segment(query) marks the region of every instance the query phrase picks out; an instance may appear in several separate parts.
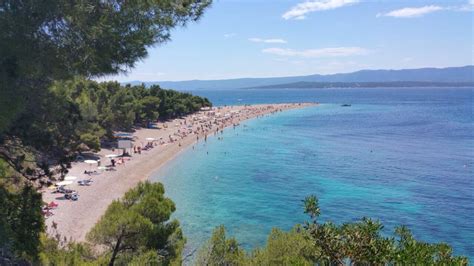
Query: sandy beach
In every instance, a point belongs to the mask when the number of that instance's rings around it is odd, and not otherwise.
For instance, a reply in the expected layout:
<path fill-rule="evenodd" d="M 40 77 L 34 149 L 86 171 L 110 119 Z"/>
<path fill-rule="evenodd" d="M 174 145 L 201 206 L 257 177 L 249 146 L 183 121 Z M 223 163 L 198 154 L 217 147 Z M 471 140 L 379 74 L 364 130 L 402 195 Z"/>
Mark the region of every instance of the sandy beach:
<path fill-rule="evenodd" d="M 52 210 L 52 215 L 45 219 L 49 234 L 60 234 L 61 238 L 76 241 L 84 241 L 87 233 L 94 225 L 105 211 L 107 207 L 113 200 L 121 197 L 127 191 L 141 181 L 148 179 L 150 175 L 182 151 L 198 141 L 205 141 L 207 136 L 212 137 L 215 132 L 230 126 L 238 126 L 241 121 L 259 117 L 281 111 L 298 108 L 302 108 L 313 104 L 306 103 L 304 104 L 272 104 L 245 106 L 232 106 L 216 108 L 199 112 L 182 118 L 155 124 L 158 128 L 148 129 L 144 128 L 136 130 L 133 134 L 133 145 L 141 149 L 140 153 L 134 153 L 132 149 L 130 156 L 123 160 L 115 157 L 117 163 L 114 171 L 98 170 L 97 165 L 91 165 L 84 162 L 84 158 L 73 163 L 68 175 L 78 177 L 67 188 L 77 191 L 79 195 L 79 200 L 75 201 L 65 199 L 63 194 L 57 193 L 52 193 L 53 189 L 47 188 L 43 189 L 43 200 L 48 203 L 54 201 L 59 206 Z M 102 166 L 109 165 L 111 160 L 107 155 L 114 154 L 121 154 L 121 150 L 103 149 L 99 153 L 90 155 L 100 159 Z M 80 186 L 76 181 L 89 179 L 93 182 L 88 186 Z M 149 142 L 154 147 L 147 150 L 143 149 Z M 86 174 L 85 171 L 97 171 L 92 174 Z M 54 222 L 56 230 L 51 229 Z"/>

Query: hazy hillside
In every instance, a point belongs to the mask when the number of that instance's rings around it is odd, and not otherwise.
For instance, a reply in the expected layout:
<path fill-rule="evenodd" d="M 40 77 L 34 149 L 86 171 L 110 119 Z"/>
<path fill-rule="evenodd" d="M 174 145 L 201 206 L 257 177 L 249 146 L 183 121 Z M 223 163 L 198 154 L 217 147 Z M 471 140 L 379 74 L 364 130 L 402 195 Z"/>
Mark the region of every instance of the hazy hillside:
<path fill-rule="evenodd" d="M 303 82 L 403 82 L 407 81 L 418 82 L 446 82 L 457 83 L 474 82 L 474 66 L 466 66 L 462 67 L 436 68 L 405 69 L 403 70 L 362 70 L 357 72 L 325 75 L 318 75 L 318 74 L 306 76 L 281 77 L 271 78 L 246 78 L 222 80 L 200 80 L 143 82 L 147 85 L 158 84 L 165 88 L 185 90 L 200 89 L 228 89 L 239 88 L 258 87 Z M 143 83 L 140 81 L 132 81 L 131 84 Z"/>
<path fill-rule="evenodd" d="M 253 87 L 248 87 L 247 89 L 272 89 L 279 88 L 384 88 L 417 87 L 474 87 L 474 82 L 442 82 L 420 81 L 395 81 L 373 82 L 303 82 L 288 83 L 273 85 Z"/>

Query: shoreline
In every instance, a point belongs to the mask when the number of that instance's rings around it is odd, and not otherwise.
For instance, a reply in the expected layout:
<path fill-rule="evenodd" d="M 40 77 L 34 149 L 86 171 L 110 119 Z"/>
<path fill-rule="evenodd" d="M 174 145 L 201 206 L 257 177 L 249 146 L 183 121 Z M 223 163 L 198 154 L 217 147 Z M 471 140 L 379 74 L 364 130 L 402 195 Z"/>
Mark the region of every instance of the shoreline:
<path fill-rule="evenodd" d="M 68 175 L 78 177 L 68 188 L 76 190 L 79 194 L 79 201 L 65 200 L 63 194 L 51 193 L 52 189 L 42 189 L 43 201 L 48 203 L 53 201 L 59 204 L 58 208 L 52 210 L 53 215 L 46 219 L 47 233 L 54 237 L 59 235 L 61 239 L 66 239 L 70 241 L 84 241 L 86 235 L 105 212 L 107 208 L 112 201 L 121 197 L 131 188 L 135 186 L 138 182 L 147 180 L 169 162 L 175 158 L 182 152 L 203 139 L 207 139 L 207 135 L 211 136 L 216 132 L 232 126 L 239 126 L 240 122 L 283 111 L 316 105 L 312 103 L 290 103 L 286 104 L 264 104 L 245 106 L 230 106 L 214 108 L 210 111 L 203 111 L 178 119 L 158 123 L 159 129 L 140 128 L 133 133 L 135 145 L 143 147 L 148 142 L 145 138 L 154 138 L 156 143 L 151 150 L 143 151 L 139 154 L 132 154 L 132 157 L 121 165 L 117 165 L 116 171 L 103 171 L 96 175 L 86 175 L 83 171 L 97 170 L 97 166 L 91 166 L 81 161 L 73 162 Z M 117 154 L 117 150 L 103 149 L 99 153 L 93 154 L 104 162 L 108 161 L 107 154 Z M 92 186 L 78 186 L 77 181 L 92 178 Z"/>

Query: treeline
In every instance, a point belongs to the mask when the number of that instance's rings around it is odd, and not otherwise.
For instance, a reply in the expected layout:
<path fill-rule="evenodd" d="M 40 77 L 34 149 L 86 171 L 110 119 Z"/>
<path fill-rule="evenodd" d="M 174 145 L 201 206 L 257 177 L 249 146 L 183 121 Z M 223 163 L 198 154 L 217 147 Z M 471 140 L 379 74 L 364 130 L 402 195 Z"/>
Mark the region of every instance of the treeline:
<path fill-rule="evenodd" d="M 123 86 L 116 82 L 105 82 L 101 83 L 79 78 L 72 81 L 54 83 L 52 92 L 56 100 L 60 99 L 71 104 L 70 112 L 77 112 L 67 115 L 81 117 L 81 122 L 77 127 L 77 132 L 82 143 L 95 150 L 99 150 L 99 140 L 105 137 L 108 138 L 112 137 L 114 131 L 129 131 L 138 126 L 146 127 L 151 122 L 155 122 L 159 119 L 163 120 L 180 117 L 198 111 L 203 107 L 207 107 L 212 105 L 208 99 L 177 91 L 161 89 L 157 84 L 147 88 L 143 85 L 130 86 L 130 85 Z"/>
<path fill-rule="evenodd" d="M 52 84 L 33 105 L 28 106 L 28 112 L 24 112 L 18 116 L 9 128 L 1 135 L 0 144 L 0 158 L 25 177 L 35 180 L 45 177 L 49 178 L 55 174 L 67 171 L 68 165 L 76 153 L 87 150 L 99 151 L 101 140 L 111 139 L 114 131 L 122 130 L 127 131 L 143 126 L 158 119 L 168 119 L 182 116 L 197 111 L 202 107 L 212 106 L 208 99 L 177 91 L 161 89 L 158 85 L 147 88 L 143 86 L 123 86 L 116 82 L 104 82 L 100 83 L 82 78 L 75 78 L 68 81 L 57 81 Z M 55 171 L 50 170 L 50 165 L 60 165 Z"/>
<path fill-rule="evenodd" d="M 139 87 L 123 87 L 116 83 L 101 83 L 85 80 L 127 72 L 147 56 L 147 47 L 169 41 L 172 29 L 197 21 L 211 4 L 212 0 L 189 0 L 177 2 L 171 0 L 155 1 L 145 4 L 140 1 L 69 1 L 65 0 L 49 1 L 25 1 L 8 0 L 0 2 L 0 88 L 0 160 L 24 179 L 16 181 L 26 183 L 45 177 L 52 177 L 48 165 L 57 163 L 63 168 L 79 148 L 97 149 L 98 139 L 117 129 L 130 129 L 133 125 L 160 116 L 164 118 L 185 114 L 209 102 L 189 95 L 153 89 L 149 91 Z"/>
<path fill-rule="evenodd" d="M 468 265 L 467 257 L 454 256 L 450 246 L 443 243 L 427 243 L 415 239 L 410 231 L 405 227 L 396 228 L 394 236 L 383 236 L 381 232 L 383 226 L 380 222 L 365 218 L 357 222 L 345 223 L 341 225 L 330 222 L 319 223 L 320 210 L 317 198 L 313 196 L 307 197 L 305 201 L 305 212 L 309 215 L 310 220 L 296 226 L 288 232 L 274 227 L 268 238 L 266 245 L 248 252 L 243 249 L 236 239 L 227 237 L 223 226 L 216 228 L 209 240 L 200 247 L 196 256 L 191 259 L 192 253 L 182 254 L 185 240 L 177 220 L 169 221 L 171 215 L 175 208 L 174 203 L 164 196 L 163 184 L 157 183 L 152 184 L 145 182 L 130 190 L 122 199 L 114 201 L 100 220 L 87 235 L 88 243 L 69 243 L 66 248 L 60 248 L 61 239 L 44 238 L 38 262 L 45 265 L 181 265 L 186 258 L 193 261 L 195 265 L 221 266 L 226 265 L 355 265 Z M 100 245 L 100 253 L 93 252 Z"/>

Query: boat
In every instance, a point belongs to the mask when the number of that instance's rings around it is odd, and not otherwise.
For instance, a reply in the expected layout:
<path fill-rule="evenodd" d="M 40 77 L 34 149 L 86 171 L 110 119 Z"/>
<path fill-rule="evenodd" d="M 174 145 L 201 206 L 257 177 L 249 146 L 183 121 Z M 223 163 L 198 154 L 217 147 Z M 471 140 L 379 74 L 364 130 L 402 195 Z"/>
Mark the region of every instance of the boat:
<path fill-rule="evenodd" d="M 343 104 L 340 106 L 345 107 L 351 107 L 351 104 Z"/>

